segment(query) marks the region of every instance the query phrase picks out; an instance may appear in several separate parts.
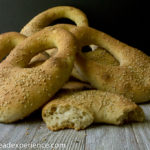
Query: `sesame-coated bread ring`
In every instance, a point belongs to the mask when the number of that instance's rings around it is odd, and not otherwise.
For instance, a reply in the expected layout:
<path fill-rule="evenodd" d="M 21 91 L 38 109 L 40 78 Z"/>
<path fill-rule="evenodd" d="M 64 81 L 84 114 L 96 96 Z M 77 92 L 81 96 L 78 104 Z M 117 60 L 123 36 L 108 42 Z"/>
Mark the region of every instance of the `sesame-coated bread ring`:
<path fill-rule="evenodd" d="M 91 83 L 91 85 L 100 90 L 107 91 L 119 94 L 121 94 L 127 97 L 127 98 L 131 98 L 134 102 L 138 103 L 145 102 L 150 100 L 150 57 L 145 54 L 141 51 L 126 44 L 110 36 L 109 35 L 97 30 L 89 27 L 78 27 L 71 25 L 56 25 L 56 27 L 61 27 L 73 33 L 76 36 L 80 50 L 83 46 L 93 44 L 103 48 L 112 54 L 118 61 L 120 65 L 119 66 L 105 65 L 92 60 L 86 58 L 82 52 L 78 53 L 75 63 L 75 67 L 82 77 L 83 78 L 90 83 Z"/>
<path fill-rule="evenodd" d="M 25 36 L 20 34 L 16 32 L 10 32 L 6 33 L 0 34 L 0 61 L 2 61 L 2 59 L 3 59 L 9 54 L 11 50 L 24 40 L 26 38 Z"/>
<path fill-rule="evenodd" d="M 77 48 L 76 40 L 72 34 L 67 31 L 63 29 L 53 27 L 53 28 L 49 29 L 45 29 L 27 38 L 20 44 L 15 47 L 4 61 L 0 65 L 0 122 L 8 123 L 16 121 L 23 118 L 27 116 L 47 102 L 63 85 L 68 79 L 70 75 L 72 70 L 76 52 Z M 56 55 L 50 58 L 42 64 L 36 67 L 31 68 L 27 68 L 28 64 L 33 56 L 40 52 L 44 51 L 46 49 L 53 48 L 58 47 L 58 51 Z"/>
<path fill-rule="evenodd" d="M 96 61 L 96 62 L 104 65 L 117 66 L 119 65 L 119 62 L 109 53 L 104 49 L 103 49 L 99 47 L 97 48 L 93 51 L 85 52 L 83 53 L 84 57 L 87 57 L 85 58 L 92 61 Z M 85 82 L 87 81 L 84 76 L 80 75 L 80 74 L 76 68 L 74 67 L 72 72 L 72 76 L 80 80 Z"/>
<path fill-rule="evenodd" d="M 45 53 L 40 53 L 31 59 L 31 60 L 28 66 L 28 67 L 32 68 L 30 67 L 35 67 L 42 64 L 44 62 L 51 57 L 57 53 L 57 48 L 52 48 L 54 49 L 46 50 Z M 92 87 L 87 83 L 82 82 L 70 77 L 70 78 L 65 84 L 62 88 L 62 89 L 69 90 L 82 90 L 89 89 L 93 89 L 93 87 Z"/>
<path fill-rule="evenodd" d="M 51 57 L 49 55 L 45 50 L 43 53 L 40 53 L 33 57 L 29 63 L 28 66 L 28 67 L 32 68 L 30 67 L 35 67 L 42 64 L 44 62 Z M 49 50 L 52 54 L 56 48 L 53 48 Z M 56 52 L 57 54 L 57 51 Z M 51 54 L 51 56 L 52 56 L 52 55 Z"/>
<path fill-rule="evenodd" d="M 54 49 L 46 50 L 46 53 L 40 53 L 31 59 L 31 60 L 28 66 L 28 67 L 32 68 L 30 67 L 35 67 L 42 64 L 44 62 L 51 57 L 57 53 L 57 48 L 52 48 Z M 89 89 L 93 89 L 93 87 L 92 87 L 87 83 L 82 82 L 73 77 L 70 77 L 70 78 L 65 84 L 62 88 L 62 89 L 69 90 L 80 90 Z"/>
<path fill-rule="evenodd" d="M 115 66 L 119 65 L 119 62 L 109 53 L 105 50 L 101 48 L 97 47 L 94 51 L 84 52 L 84 56 L 89 59 L 105 65 L 115 65 Z M 34 57 L 31 61 L 29 65 L 30 67 L 35 66 L 42 63 L 42 62 L 46 60 L 53 55 L 55 55 L 57 52 L 57 48 L 53 48 L 55 49 L 46 50 L 44 54 L 41 54 L 41 53 Z M 72 76 L 79 80 L 86 82 L 85 78 L 81 76 L 75 68 L 73 68 L 72 72 Z"/>
<path fill-rule="evenodd" d="M 77 130 L 83 129 L 85 128 L 94 122 L 111 124 L 118 125 L 128 122 L 137 121 L 143 121 L 145 117 L 144 114 L 143 110 L 137 105 L 129 99 L 126 98 L 121 95 L 117 95 L 113 93 L 105 92 L 98 90 L 86 90 L 88 91 L 72 92 L 68 92 L 68 94 L 65 90 L 64 92 L 58 94 L 54 99 L 44 106 L 43 110 L 42 111 L 42 117 L 48 128 L 53 131 L 62 129 L 67 128 L 73 128 Z"/>
<path fill-rule="evenodd" d="M 27 37 L 21 34 L 16 32 L 9 32 L 1 34 L 0 35 L 0 62 L 9 54 L 12 49 L 16 47 L 19 43 L 23 42 L 24 38 L 25 40 L 26 38 Z M 34 57 L 33 57 L 29 63 L 28 67 L 34 67 L 38 65 L 39 63 L 40 65 L 42 61 L 43 62 L 49 58 L 49 55 L 45 52 L 41 53 L 40 53 Z M 53 51 L 54 50 L 50 50 L 51 54 Z M 32 64 L 31 66 L 29 65 Z"/>
<path fill-rule="evenodd" d="M 48 26 L 55 20 L 62 18 L 67 18 L 71 20 L 78 26 L 88 26 L 88 20 L 85 14 L 80 10 L 76 8 L 69 6 L 58 6 L 49 9 L 43 12 L 42 12 L 33 18 L 30 22 L 25 25 L 21 31 L 21 33 L 27 36 L 29 36 L 38 31 L 39 31 L 44 28 Z"/>

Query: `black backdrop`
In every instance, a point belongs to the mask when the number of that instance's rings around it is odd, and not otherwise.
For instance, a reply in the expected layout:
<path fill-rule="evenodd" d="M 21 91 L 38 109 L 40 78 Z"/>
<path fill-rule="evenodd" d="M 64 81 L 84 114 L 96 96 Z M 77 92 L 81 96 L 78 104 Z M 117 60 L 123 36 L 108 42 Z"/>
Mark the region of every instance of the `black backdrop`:
<path fill-rule="evenodd" d="M 54 6 L 63 5 L 67 5 L 74 6 L 81 9 L 86 13 L 89 19 L 90 26 L 94 27 L 107 33 L 130 45 L 138 48 L 144 51 L 150 55 L 150 50 L 148 34 L 149 30 L 149 23 L 150 15 L 148 6 L 148 2 L 144 0 L 143 1 L 135 0 L 0 0 L 0 33 L 11 31 L 19 31 L 32 17 L 36 15 L 42 11 Z"/>

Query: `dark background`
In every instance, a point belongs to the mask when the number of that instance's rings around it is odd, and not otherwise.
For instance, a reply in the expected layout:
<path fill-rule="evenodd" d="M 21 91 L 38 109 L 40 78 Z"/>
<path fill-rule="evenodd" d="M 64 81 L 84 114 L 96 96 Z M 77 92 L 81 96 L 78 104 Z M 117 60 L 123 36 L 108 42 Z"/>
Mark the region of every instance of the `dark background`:
<path fill-rule="evenodd" d="M 64 5 L 68 5 L 77 7 L 84 11 L 87 15 L 89 19 L 90 26 L 101 30 L 130 45 L 140 49 L 150 55 L 150 49 L 148 33 L 149 33 L 149 25 L 150 13 L 148 8 L 149 4 L 147 1 L 131 0 L 0 0 L 0 33 L 11 31 L 18 31 L 33 17 L 42 11 L 54 6 Z"/>

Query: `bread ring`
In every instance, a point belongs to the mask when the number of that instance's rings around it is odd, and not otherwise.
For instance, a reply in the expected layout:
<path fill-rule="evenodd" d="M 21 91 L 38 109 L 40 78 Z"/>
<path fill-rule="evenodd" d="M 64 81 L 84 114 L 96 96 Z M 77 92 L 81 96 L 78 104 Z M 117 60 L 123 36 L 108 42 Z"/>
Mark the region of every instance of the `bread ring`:
<path fill-rule="evenodd" d="M 62 129 L 67 128 L 73 128 L 77 130 L 83 129 L 90 125 L 93 122 L 105 123 L 110 124 L 118 125 L 122 124 L 126 122 L 135 121 L 143 121 L 145 117 L 144 118 L 144 113 L 140 107 L 130 100 L 122 96 L 117 95 L 112 93 L 104 92 L 103 92 L 99 90 L 88 90 L 86 91 L 74 92 L 70 92 L 68 93 L 64 92 L 56 97 L 55 99 L 50 102 L 46 105 L 44 107 L 42 111 L 42 117 L 48 128 L 53 131 Z"/>
<path fill-rule="evenodd" d="M 63 29 L 56 28 L 52 28 L 43 30 L 24 40 L 21 44 L 17 45 L 9 55 L 0 65 L 0 122 L 8 123 L 16 121 L 23 118 L 27 116 L 47 102 L 63 85 L 68 79 L 71 73 L 73 66 L 75 55 L 77 48 L 76 41 L 72 34 L 67 31 Z M 52 48 L 57 46 L 58 50 L 57 54 L 46 61 L 43 64 L 33 68 L 26 68 L 32 57 L 38 53 L 46 49 Z"/>
<path fill-rule="evenodd" d="M 22 42 L 23 42 L 24 38 L 25 40 L 26 38 L 27 37 L 19 33 L 15 32 L 8 32 L 6 33 L 0 34 L 0 62 L 9 54 L 12 49 L 16 47 L 16 46 Z M 44 53 L 40 53 L 36 56 L 31 59 L 31 62 L 30 62 L 28 67 L 34 67 L 40 64 L 49 58 L 49 55 L 47 53 L 43 52 Z M 54 52 L 52 51 L 54 50 L 50 51 L 50 53 Z"/>
<path fill-rule="evenodd" d="M 30 62 L 28 67 L 35 67 L 39 65 L 40 65 L 50 57 L 51 57 L 57 53 L 57 49 L 56 48 L 52 48 L 54 49 L 46 50 L 46 53 L 41 53 L 32 58 Z M 88 89 L 92 89 L 92 88 L 89 84 L 78 81 L 72 79 L 68 79 L 70 80 L 66 83 L 65 84 L 62 88 L 62 89 L 69 90 L 79 90 Z"/>
<path fill-rule="evenodd" d="M 62 18 L 67 18 L 75 22 L 77 26 L 88 26 L 88 20 L 85 14 L 80 10 L 76 8 L 68 6 L 58 6 L 49 9 L 39 14 L 33 18 L 30 22 L 25 25 L 21 31 L 21 33 L 27 36 L 29 36 L 38 31 L 39 31 L 45 27 L 49 26 L 54 20 Z"/>
<path fill-rule="evenodd" d="M 97 62 L 101 64 L 108 65 L 112 65 L 116 66 L 119 65 L 119 62 L 110 54 L 105 50 L 101 48 L 97 48 L 93 51 L 85 52 L 84 55 L 86 58 Z M 43 54 L 40 54 L 36 56 L 32 59 L 30 63 L 30 67 L 35 66 L 41 63 L 46 60 L 53 55 L 57 53 L 57 49 L 55 48 L 53 49 L 48 50 L 44 51 L 47 53 Z M 81 76 L 75 68 L 73 68 L 72 72 L 72 76 L 75 77 L 75 78 L 80 80 L 86 82 L 85 78 Z"/>
<path fill-rule="evenodd" d="M 14 47 L 20 43 L 26 38 L 25 36 L 20 34 L 16 32 L 10 32 L 6 33 L 0 34 L 0 60 L 1 62 L 3 58 L 4 60 L 4 57 L 6 57 Z"/>
<path fill-rule="evenodd" d="M 101 64 L 106 65 L 118 66 L 119 64 L 119 62 L 110 54 L 105 50 L 101 48 L 97 48 L 93 51 L 91 51 L 83 53 L 84 57 L 89 60 L 94 61 Z M 80 74 L 76 68 L 74 67 L 72 72 L 72 76 L 82 81 L 86 82 L 88 80 L 85 80 L 85 77 L 81 75 Z"/>
<path fill-rule="evenodd" d="M 61 27 L 72 32 L 76 37 L 78 41 L 79 45 L 79 47 L 84 47 L 82 46 L 93 44 L 103 48 L 109 52 L 117 59 L 120 64 L 119 66 L 105 65 L 102 64 L 92 60 L 87 59 L 82 52 L 78 53 L 78 55 L 75 63 L 75 67 L 81 76 L 93 86 L 98 89 L 124 95 L 128 98 L 132 99 L 134 102 L 138 103 L 145 102 L 150 100 L 150 57 L 145 54 L 141 51 L 117 40 L 114 38 L 100 31 L 93 29 L 89 27 L 78 27 L 71 25 L 56 25 L 56 27 Z"/>
<path fill-rule="evenodd" d="M 84 52 L 84 57 L 87 59 L 95 61 L 98 63 L 106 65 L 111 65 L 115 66 L 119 65 L 119 62 L 108 52 L 106 50 L 95 45 L 90 45 L 90 46 L 92 49 L 92 51 L 86 52 Z M 79 70 L 74 67 L 72 72 L 72 76 L 82 81 L 87 82 L 87 80 L 80 72 Z M 61 27 L 67 30 L 71 30 L 70 31 L 76 26 L 74 26 L 67 24 L 59 24 L 54 26 L 59 27 Z M 51 51 L 47 51 L 48 54 Z"/>
<path fill-rule="evenodd" d="M 53 57 L 52 56 L 57 53 L 57 49 L 55 48 L 53 48 L 49 50 L 49 52 L 51 55 L 49 55 L 46 51 L 42 53 L 40 53 L 32 58 L 30 62 L 29 63 L 28 67 L 31 67 L 29 68 L 34 67 L 35 67 L 42 64 L 42 63 L 51 57 L 49 56 Z"/>
<path fill-rule="evenodd" d="M 32 58 L 30 62 L 28 67 L 35 67 L 39 65 L 40 65 L 50 57 L 51 57 L 56 54 L 58 50 L 56 49 L 58 48 L 54 48 L 52 49 L 44 51 L 47 53 L 41 53 Z M 65 84 L 62 88 L 62 89 L 67 90 L 81 90 L 88 89 L 92 89 L 94 88 L 89 85 L 89 84 L 74 80 L 70 78 L 68 82 L 66 83 Z"/>

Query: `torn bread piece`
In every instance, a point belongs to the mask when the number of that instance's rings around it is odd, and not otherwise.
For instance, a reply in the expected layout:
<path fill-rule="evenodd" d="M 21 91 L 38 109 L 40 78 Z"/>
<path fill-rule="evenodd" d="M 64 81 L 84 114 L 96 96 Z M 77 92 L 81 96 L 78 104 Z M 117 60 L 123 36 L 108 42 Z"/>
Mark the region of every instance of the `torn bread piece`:
<path fill-rule="evenodd" d="M 76 130 L 84 129 L 94 122 L 111 124 L 118 125 L 133 121 L 139 121 L 139 122 L 143 121 L 145 117 L 144 114 L 143 110 L 137 105 L 129 99 L 126 98 L 120 95 L 112 94 L 114 93 L 103 92 L 99 90 L 85 90 L 87 91 L 71 92 L 62 92 L 58 94 L 55 98 L 46 105 L 45 106 L 42 111 L 42 117 L 47 126 L 50 130 L 54 131 L 66 128 L 73 128 Z"/>
<path fill-rule="evenodd" d="M 72 107 L 69 103 L 61 104 L 57 104 L 57 101 L 56 103 L 49 106 L 47 111 L 45 108 L 45 111 L 43 113 L 43 118 L 46 123 L 48 128 L 53 131 L 66 128 L 74 128 L 76 130 L 84 129 L 92 123 L 94 119 L 93 115 L 88 109 L 73 105 Z"/>

